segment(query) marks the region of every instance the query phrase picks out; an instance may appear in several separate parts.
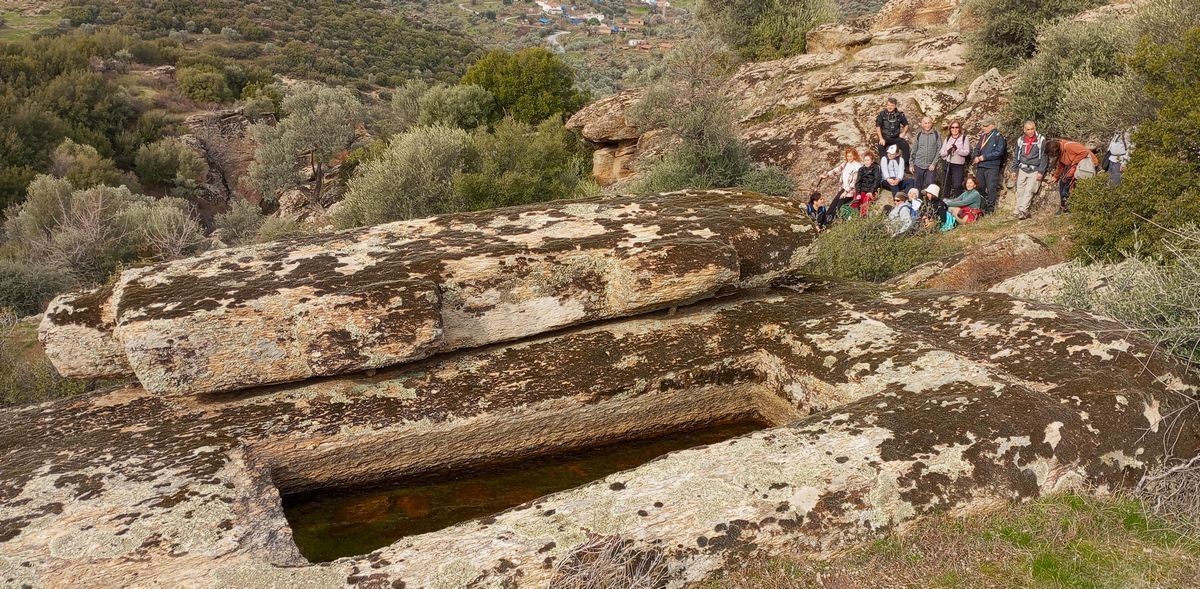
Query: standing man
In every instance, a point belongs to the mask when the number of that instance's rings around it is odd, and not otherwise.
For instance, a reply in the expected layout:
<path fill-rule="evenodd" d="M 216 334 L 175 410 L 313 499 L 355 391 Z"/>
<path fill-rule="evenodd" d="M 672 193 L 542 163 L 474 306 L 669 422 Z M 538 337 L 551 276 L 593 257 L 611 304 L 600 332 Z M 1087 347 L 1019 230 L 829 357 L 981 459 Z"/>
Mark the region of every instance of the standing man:
<path fill-rule="evenodd" d="M 885 104 L 885 108 L 878 113 L 876 120 L 876 125 L 879 155 L 881 159 L 885 157 L 888 148 L 893 145 L 898 145 L 905 161 L 910 161 L 910 146 L 906 140 L 909 123 L 904 113 L 898 109 L 898 100 L 894 97 L 889 97 Z"/>
<path fill-rule="evenodd" d="M 934 120 L 930 117 L 926 116 L 921 119 L 920 127 L 913 142 L 912 151 L 913 172 L 917 189 L 924 191 L 926 187 L 935 182 L 935 171 L 941 145 L 941 137 L 939 132 L 934 129 Z"/>
<path fill-rule="evenodd" d="M 976 175 L 980 181 L 980 189 L 983 199 L 983 214 L 989 214 L 993 212 L 999 199 L 1002 160 L 1006 149 L 1006 143 L 1004 137 L 997 131 L 994 119 L 986 118 L 981 121 L 982 128 L 981 133 L 972 150 L 973 159 L 976 169 Z"/>
<path fill-rule="evenodd" d="M 1016 206 L 1015 213 L 1018 220 L 1031 218 L 1030 209 L 1033 200 L 1038 191 L 1047 168 L 1047 158 L 1045 150 L 1045 138 L 1037 131 L 1036 124 L 1033 120 L 1024 122 L 1023 133 L 1014 149 L 1010 174 L 1016 175 Z"/>
<path fill-rule="evenodd" d="M 1110 185 L 1115 186 L 1121 184 L 1123 172 L 1130 160 L 1130 155 L 1134 146 L 1129 130 L 1115 135 L 1110 142 L 1108 149 L 1109 153 L 1108 168 Z"/>

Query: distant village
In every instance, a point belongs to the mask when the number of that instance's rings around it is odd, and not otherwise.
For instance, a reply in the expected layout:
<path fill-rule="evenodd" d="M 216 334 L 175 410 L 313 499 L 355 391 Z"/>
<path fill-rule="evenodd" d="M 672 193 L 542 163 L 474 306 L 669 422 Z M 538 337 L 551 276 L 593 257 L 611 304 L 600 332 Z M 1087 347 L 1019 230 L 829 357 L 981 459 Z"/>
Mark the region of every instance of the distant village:
<path fill-rule="evenodd" d="M 563 30 L 582 29 L 590 35 L 612 35 L 623 34 L 627 37 L 625 43 L 628 48 L 647 50 L 654 48 L 665 50 L 670 50 L 674 44 L 667 42 L 652 42 L 637 36 L 647 27 L 648 15 L 660 15 L 664 22 L 671 18 L 670 5 L 669 0 L 639 0 L 640 4 L 644 4 L 651 9 L 647 15 L 630 14 L 612 18 L 596 10 L 594 6 L 579 6 L 564 4 L 550 0 L 535 0 L 539 12 L 531 16 L 537 16 L 532 21 L 541 26 L 565 26 Z"/>

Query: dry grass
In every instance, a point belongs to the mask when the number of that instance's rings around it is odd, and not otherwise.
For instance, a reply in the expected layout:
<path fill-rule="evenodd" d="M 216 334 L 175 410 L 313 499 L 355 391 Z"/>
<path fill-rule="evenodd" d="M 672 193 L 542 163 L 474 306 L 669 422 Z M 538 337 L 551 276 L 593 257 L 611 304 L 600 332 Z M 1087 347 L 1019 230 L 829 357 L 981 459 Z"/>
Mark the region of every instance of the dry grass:
<path fill-rule="evenodd" d="M 0 309 L 0 407 L 47 401 L 75 395 L 117 383 L 108 381 L 86 381 L 63 378 L 51 366 L 36 338 L 36 321 L 21 320 L 7 310 Z"/>
<path fill-rule="evenodd" d="M 1093 498 L 1070 494 L 969 517 L 938 516 L 915 524 L 903 534 L 895 534 L 854 549 L 829 561 L 815 562 L 794 557 L 755 563 L 700 585 L 701 589 L 823 589 L 960 587 L 973 589 L 1062 588 L 1182 588 L 1200 586 L 1200 542 L 1173 524 L 1152 514 L 1135 498 Z"/>
<path fill-rule="evenodd" d="M 587 541 L 572 550 L 570 554 L 559 563 L 549 585 L 550 589 L 657 589 L 666 585 L 667 571 L 663 555 L 657 551 L 639 551 L 631 548 L 632 543 L 615 536 L 589 535 Z"/>

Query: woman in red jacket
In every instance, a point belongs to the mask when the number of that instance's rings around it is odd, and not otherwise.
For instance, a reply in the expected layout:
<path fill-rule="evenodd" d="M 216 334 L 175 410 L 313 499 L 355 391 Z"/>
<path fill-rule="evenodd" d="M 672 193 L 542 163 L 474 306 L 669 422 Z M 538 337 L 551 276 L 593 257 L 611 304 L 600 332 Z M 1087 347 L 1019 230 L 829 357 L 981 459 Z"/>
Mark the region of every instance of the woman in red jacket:
<path fill-rule="evenodd" d="M 1082 143 L 1064 139 L 1048 142 L 1046 149 L 1048 160 L 1056 163 L 1056 168 L 1051 177 L 1052 182 L 1057 179 L 1060 197 L 1060 213 L 1068 213 L 1068 199 L 1077 179 L 1094 177 L 1099 162 L 1097 156 Z"/>

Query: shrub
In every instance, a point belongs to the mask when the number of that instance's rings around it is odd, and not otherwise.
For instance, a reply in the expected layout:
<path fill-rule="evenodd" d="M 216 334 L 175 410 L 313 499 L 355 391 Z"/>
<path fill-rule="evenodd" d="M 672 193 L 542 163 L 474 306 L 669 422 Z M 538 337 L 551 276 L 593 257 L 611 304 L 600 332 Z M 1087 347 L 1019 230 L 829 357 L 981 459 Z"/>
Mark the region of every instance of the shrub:
<path fill-rule="evenodd" d="M 949 253 L 947 244 L 936 234 L 923 234 L 893 238 L 885 216 L 873 215 L 864 219 L 853 218 L 836 224 L 821 234 L 815 243 L 815 257 L 806 267 L 806 272 L 825 277 L 859 281 L 882 282 L 922 264 L 939 258 Z"/>
<path fill-rule="evenodd" d="M 1140 242 L 1139 254 L 1163 254 L 1175 229 L 1200 223 L 1200 163 L 1195 156 L 1200 150 L 1200 95 L 1195 92 L 1195 81 L 1200 69 L 1200 26 L 1196 26 L 1170 45 L 1157 45 L 1144 39 L 1130 60 L 1130 67 L 1145 83 L 1145 92 L 1158 106 L 1153 116 L 1146 119 L 1133 135 L 1135 148 L 1121 185 L 1111 188 L 1099 179 L 1079 182 L 1072 199 L 1072 235 L 1076 254 L 1105 259 L 1120 257 L 1133 250 L 1135 243 Z"/>
<path fill-rule="evenodd" d="M 496 125 L 494 133 L 479 129 L 472 138 L 473 150 L 478 156 L 477 171 L 468 171 L 455 179 L 455 189 L 464 207 L 470 210 L 476 210 L 546 201 L 577 196 L 581 180 L 590 175 L 590 154 L 579 138 L 556 121 L 548 120 L 536 126 L 505 119 Z"/>
<path fill-rule="evenodd" d="M 134 190 L 140 190 L 136 178 L 120 171 L 111 159 L 102 157 L 94 147 L 77 143 L 69 139 L 64 139 L 51 155 L 50 172 L 57 177 L 64 178 L 77 188 L 87 188 L 98 185 L 116 186 L 129 185 Z"/>
<path fill-rule="evenodd" d="M 1064 136 L 1085 140 L 1107 140 L 1117 128 L 1126 128 L 1144 112 L 1137 102 L 1142 93 L 1137 90 L 1138 82 L 1127 75 L 1120 55 L 1133 45 L 1134 31 L 1130 19 L 1083 23 L 1065 22 L 1049 26 L 1038 36 L 1038 53 L 1018 70 L 1009 109 L 1008 128 L 1019 129 L 1022 121 L 1031 119 L 1041 122 L 1041 131 L 1052 136 Z M 1106 96 L 1102 93 L 1115 90 L 1124 93 Z M 1097 113 L 1107 113 L 1100 118 Z"/>
<path fill-rule="evenodd" d="M 838 8 L 829 0 L 701 0 L 697 15 L 717 36 L 732 47 L 744 58 L 754 60 L 769 60 L 805 52 L 806 33 L 815 26 L 837 20 Z"/>
<path fill-rule="evenodd" d="M 224 72 L 210 65 L 194 65 L 179 68 L 176 73 L 176 80 L 182 92 L 191 99 L 201 102 L 225 103 L 230 101 L 235 97 Z"/>
<path fill-rule="evenodd" d="M 135 232 L 135 238 L 139 248 L 139 258 L 157 261 L 167 261 L 199 253 L 204 247 L 206 242 L 203 229 L 192 216 L 192 206 L 187 201 L 177 198 L 164 198 L 152 203 L 139 203 L 131 207 L 123 216 L 123 222 Z"/>
<path fill-rule="evenodd" d="M 1166 351 L 1195 366 L 1200 362 L 1200 230 L 1190 226 L 1179 230 L 1168 244 L 1163 246 L 1164 256 L 1156 259 L 1143 259 L 1136 256 L 1121 265 L 1120 271 L 1113 273 L 1108 288 L 1098 291 L 1090 289 L 1086 266 L 1078 265 L 1068 268 L 1063 275 L 1063 286 L 1058 303 L 1111 317 L 1158 344 Z"/>
<path fill-rule="evenodd" d="M 334 215 L 337 227 L 344 228 L 377 224 L 462 210 L 466 208 L 455 189 L 454 182 L 457 175 L 469 169 L 477 159 L 469 134 L 461 129 L 440 126 L 416 128 L 393 138 L 381 156 L 360 166 L 360 173 L 349 183 L 347 195 Z"/>
<path fill-rule="evenodd" d="M 632 117 L 642 129 L 663 128 L 671 144 L 662 158 L 650 166 L 637 190 L 641 192 L 659 192 L 687 188 L 729 187 L 737 185 L 750 168 L 751 162 L 745 147 L 739 138 L 733 104 L 719 89 L 732 71 L 734 62 L 731 54 L 719 42 L 700 40 L 681 45 L 668 55 L 666 72 L 661 80 L 646 91 L 646 96 L 630 111 Z"/>
<path fill-rule="evenodd" d="M 404 132 L 417 125 L 420 115 L 420 99 L 429 89 L 429 84 L 419 79 L 408 80 L 402 87 L 395 89 L 390 102 L 392 112 L 397 132 Z"/>
<path fill-rule="evenodd" d="M 492 93 L 501 112 L 511 116 L 520 122 L 537 123 L 554 116 L 568 116 L 583 106 L 588 99 L 574 87 L 574 76 L 569 67 L 553 53 L 543 47 L 533 47 L 510 53 L 500 50 L 491 51 L 468 68 L 461 81 L 465 85 L 477 85 Z"/>
<path fill-rule="evenodd" d="M 135 163 L 140 179 L 152 186 L 163 186 L 197 180 L 208 168 L 199 155 L 179 138 L 166 138 L 143 146 L 138 150 Z"/>
<path fill-rule="evenodd" d="M 752 170 L 744 175 L 741 180 L 741 187 L 751 191 L 778 196 L 792 196 L 796 190 L 796 181 L 785 170 L 776 166 L 768 166 L 764 168 Z"/>
<path fill-rule="evenodd" d="M 270 242 L 309 235 L 314 231 L 312 226 L 292 217 L 267 217 L 259 227 L 254 237 L 254 243 L 261 243 Z"/>
<path fill-rule="evenodd" d="M 965 10 L 969 17 L 977 21 L 978 25 L 967 35 L 969 59 L 980 69 L 986 70 L 991 68 L 1010 69 L 1038 51 L 1038 30 L 1043 24 L 1062 17 L 1070 16 L 1105 3 L 1105 0 L 967 0 Z"/>
<path fill-rule="evenodd" d="M 221 240 L 228 245 L 233 246 L 242 245 L 253 241 L 257 233 L 266 220 L 259 206 L 249 201 L 242 199 L 236 199 L 232 204 L 229 211 L 216 215 L 214 219 L 215 229 L 219 231 Z"/>
<path fill-rule="evenodd" d="M 479 86 L 471 85 L 457 85 L 453 86 L 437 85 L 427 90 L 418 100 L 419 112 L 417 124 L 423 126 L 435 126 L 439 125 L 455 127 L 468 130 L 487 124 L 495 110 L 495 100 L 492 94 Z"/>
<path fill-rule="evenodd" d="M 54 296 L 72 287 L 76 283 L 71 275 L 59 269 L 36 263 L 0 258 L 0 309 L 10 309 L 21 316 L 26 316 L 40 313 Z"/>

